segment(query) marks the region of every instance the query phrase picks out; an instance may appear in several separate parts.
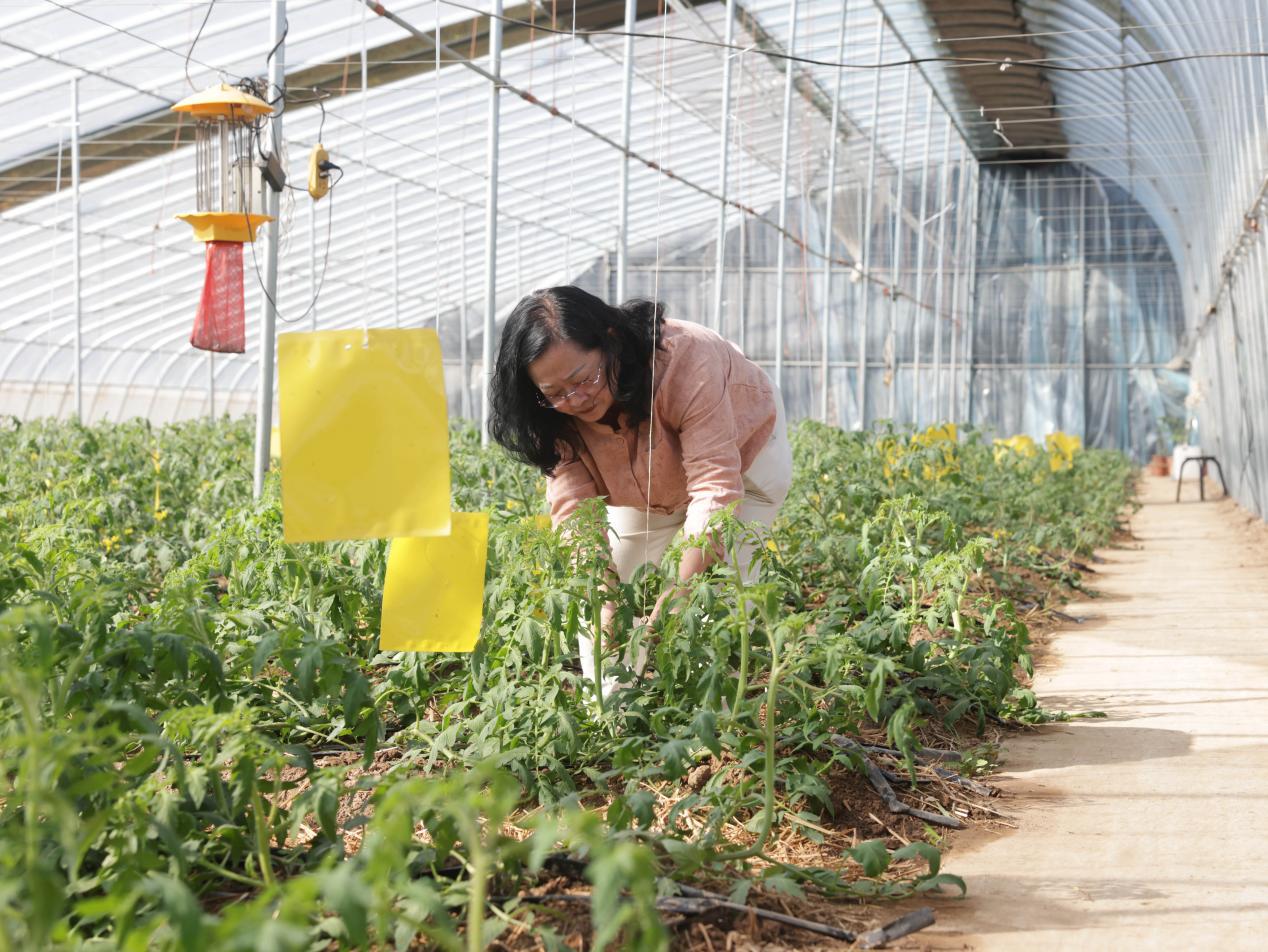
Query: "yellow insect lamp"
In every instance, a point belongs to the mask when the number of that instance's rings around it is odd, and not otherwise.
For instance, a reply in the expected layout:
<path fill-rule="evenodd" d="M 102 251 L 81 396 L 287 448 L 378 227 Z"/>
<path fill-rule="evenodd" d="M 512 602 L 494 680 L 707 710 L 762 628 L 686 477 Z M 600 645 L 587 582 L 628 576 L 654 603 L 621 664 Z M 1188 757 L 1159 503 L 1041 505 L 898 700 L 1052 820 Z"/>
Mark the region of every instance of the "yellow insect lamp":
<path fill-rule="evenodd" d="M 273 109 L 267 102 L 234 86 L 220 84 L 178 102 L 171 109 L 195 118 L 196 190 L 197 212 L 176 216 L 193 226 L 197 241 L 254 241 L 258 225 L 272 220 L 269 216 L 250 213 L 250 205 L 258 182 L 252 157 L 252 125 L 258 118 L 271 115 Z"/>
<path fill-rule="evenodd" d="M 255 121 L 272 113 L 269 103 L 232 85 L 220 84 L 175 103 L 172 110 L 195 118 L 196 193 L 197 211 L 176 216 L 192 225 L 195 238 L 206 245 L 206 272 L 198 310 L 190 341 L 195 348 L 222 353 L 241 353 L 245 351 L 242 244 L 254 241 L 260 224 L 274 220 L 269 216 L 250 212 L 258 181 L 252 154 Z"/>

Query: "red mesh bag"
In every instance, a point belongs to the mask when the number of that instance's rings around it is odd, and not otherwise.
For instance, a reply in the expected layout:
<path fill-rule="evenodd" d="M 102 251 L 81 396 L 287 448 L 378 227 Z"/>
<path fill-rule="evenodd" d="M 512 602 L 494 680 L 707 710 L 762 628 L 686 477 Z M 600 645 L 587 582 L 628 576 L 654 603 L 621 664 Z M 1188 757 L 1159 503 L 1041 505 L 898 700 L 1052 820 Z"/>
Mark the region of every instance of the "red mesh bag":
<path fill-rule="evenodd" d="M 245 326 L 243 288 L 243 248 L 240 242 L 210 241 L 206 243 L 206 268 L 205 279 L 195 322 L 190 341 L 194 348 L 223 353 L 243 353 L 245 349 Z"/>

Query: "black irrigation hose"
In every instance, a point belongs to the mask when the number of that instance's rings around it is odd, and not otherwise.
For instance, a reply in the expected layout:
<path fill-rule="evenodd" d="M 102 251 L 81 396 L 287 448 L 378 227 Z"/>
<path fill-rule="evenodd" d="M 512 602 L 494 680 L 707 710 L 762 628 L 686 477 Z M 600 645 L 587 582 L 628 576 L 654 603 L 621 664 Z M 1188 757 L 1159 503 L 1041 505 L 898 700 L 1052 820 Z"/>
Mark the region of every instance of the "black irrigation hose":
<path fill-rule="evenodd" d="M 862 761 L 870 784 L 883 799 L 888 810 L 894 815 L 908 815 L 927 823 L 952 829 L 964 829 L 964 823 L 956 817 L 935 813 L 910 806 L 899 799 L 879 768 L 870 760 L 864 747 L 852 739 L 833 734 L 831 740 L 836 746 L 858 755 Z"/>
<path fill-rule="evenodd" d="M 934 767 L 933 770 L 938 778 L 948 783 L 966 788 L 977 794 L 988 797 L 998 796 L 999 789 L 988 786 L 970 778 L 966 778 L 951 771 Z M 892 784 L 901 784 L 906 782 L 907 778 L 891 771 L 881 768 L 881 774 Z"/>
<path fill-rule="evenodd" d="M 957 761 L 962 760 L 962 755 L 958 751 L 930 748 L 919 748 L 915 755 L 916 762 L 927 764 L 933 761 Z M 902 752 L 893 748 L 866 744 L 858 744 L 862 749 L 868 752 L 888 754 L 899 757 L 903 756 Z"/>

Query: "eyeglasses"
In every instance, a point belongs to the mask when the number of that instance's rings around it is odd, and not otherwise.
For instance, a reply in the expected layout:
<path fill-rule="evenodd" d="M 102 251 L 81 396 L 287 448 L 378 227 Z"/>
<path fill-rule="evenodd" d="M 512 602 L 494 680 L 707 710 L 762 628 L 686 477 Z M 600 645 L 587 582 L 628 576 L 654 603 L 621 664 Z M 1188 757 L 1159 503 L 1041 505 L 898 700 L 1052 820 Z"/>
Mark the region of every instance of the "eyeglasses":
<path fill-rule="evenodd" d="M 561 395 L 547 395 L 539 392 L 537 400 L 541 406 L 556 409 L 569 402 L 583 390 L 587 390 L 597 385 L 603 376 L 604 368 L 601 364 L 598 370 L 593 377 L 582 382 L 573 389 Z"/>

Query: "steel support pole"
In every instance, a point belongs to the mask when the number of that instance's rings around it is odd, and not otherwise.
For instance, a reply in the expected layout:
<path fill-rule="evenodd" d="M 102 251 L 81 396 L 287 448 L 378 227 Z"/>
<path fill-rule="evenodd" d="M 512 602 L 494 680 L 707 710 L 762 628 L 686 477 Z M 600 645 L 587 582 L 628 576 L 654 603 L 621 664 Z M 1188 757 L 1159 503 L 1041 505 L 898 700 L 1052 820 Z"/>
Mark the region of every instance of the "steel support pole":
<path fill-rule="evenodd" d="M 493 9 L 490 21 L 489 58 L 490 71 L 496 80 L 490 84 L 487 139 L 488 143 L 485 224 L 485 271 L 484 318 L 482 348 L 482 371 L 483 379 L 481 413 L 482 445 L 487 446 L 489 442 L 490 390 L 493 370 L 495 325 L 496 321 L 497 249 L 497 209 L 499 160 L 500 76 L 503 32 L 502 20 L 503 0 L 493 0 Z"/>
<path fill-rule="evenodd" d="M 83 422 L 83 410 L 82 362 L 83 356 L 82 333 L 82 276 L 80 161 L 79 127 L 80 121 L 79 98 L 79 75 L 71 78 L 70 89 L 71 107 L 72 239 L 72 278 L 74 321 L 74 384 L 76 421 Z"/>
<path fill-rule="evenodd" d="M 964 174 L 965 148 L 961 142 L 959 150 L 956 191 L 956 223 L 955 227 L 953 265 L 950 300 L 952 317 L 950 346 L 949 417 L 953 422 L 961 423 L 960 382 L 960 349 L 961 345 L 960 320 L 960 293 L 962 289 L 962 271 L 963 235 L 965 228 L 965 178 Z"/>
<path fill-rule="evenodd" d="M 820 416 L 823 423 L 827 424 L 829 417 L 831 331 L 833 275 L 832 262 L 834 202 L 835 195 L 842 77 L 844 70 L 837 69 L 833 96 L 826 190 L 823 241 L 824 262 L 823 267 L 823 297 L 821 311 L 821 359 Z M 837 40 L 836 62 L 843 62 L 849 10 L 847 1 L 842 11 Z"/>
<path fill-rule="evenodd" d="M 400 277 L 399 218 L 399 183 L 393 183 L 391 192 L 392 210 L 392 290 L 394 327 L 401 328 L 400 297 Z M 439 282 L 437 273 L 434 279 L 433 293 L 437 293 Z"/>
<path fill-rule="evenodd" d="M 265 225 L 266 235 L 264 294 L 259 344 L 259 372 L 253 493 L 256 499 L 262 494 L 265 475 L 269 467 L 273 408 L 278 271 L 279 221 L 279 195 L 266 185 L 264 189 L 265 213 L 274 219 Z M 272 55 L 269 61 L 268 100 L 277 103 L 274 114 L 265 126 L 266 147 L 269 154 L 280 154 L 283 137 L 282 117 L 284 112 L 285 70 L 286 0 L 273 0 L 270 21 Z"/>
<path fill-rule="evenodd" d="M 1087 191 L 1087 183 L 1085 178 L 1079 182 L 1079 221 L 1078 225 L 1079 247 L 1079 270 L 1078 274 L 1079 288 L 1079 311 L 1082 360 L 1081 375 L 1083 422 L 1082 438 L 1085 447 L 1090 447 L 1090 391 L 1088 367 L 1087 286 L 1086 264 L 1087 260 L 1086 235 L 1087 231 L 1086 211 Z"/>
<path fill-rule="evenodd" d="M 902 217 L 905 201 L 905 171 L 909 127 L 910 83 L 913 67 L 908 66 L 904 73 L 900 145 L 893 215 L 893 233 L 891 247 L 891 275 L 889 293 L 889 316 L 887 336 L 886 356 L 890 377 L 888 385 L 889 393 L 888 419 L 895 421 L 897 405 L 897 371 L 899 363 L 897 351 L 897 313 L 900 298 L 898 286 L 902 247 Z"/>
<path fill-rule="evenodd" d="M 980 167 L 970 155 L 969 177 L 970 187 L 969 201 L 971 209 L 967 250 L 969 256 L 967 284 L 965 297 L 966 345 L 967 422 L 971 427 L 974 422 L 974 383 L 975 369 L 976 313 L 978 308 L 977 285 L 977 273 L 979 222 Z"/>
<path fill-rule="evenodd" d="M 921 422 L 920 405 L 921 337 L 921 314 L 924 308 L 924 272 L 926 244 L 926 218 L 928 214 L 928 181 L 932 128 L 933 93 L 931 88 L 927 93 L 925 108 L 925 133 L 922 160 L 919 206 L 919 229 L 917 238 L 915 286 L 912 310 L 913 366 L 913 397 L 912 412 L 914 425 L 919 428 Z"/>
<path fill-rule="evenodd" d="M 784 337 L 786 310 L 785 304 L 787 239 L 784 233 L 787 227 L 789 163 L 791 132 L 794 61 L 790 58 L 785 61 L 785 74 L 780 169 L 780 203 L 778 219 L 778 226 L 781 233 L 777 238 L 777 257 L 775 329 L 774 380 L 776 387 L 782 387 Z M 797 0 L 789 0 L 789 31 L 788 50 L 790 55 L 795 55 L 797 23 Z"/>
<path fill-rule="evenodd" d="M 461 390 L 460 395 L 460 408 L 463 418 L 467 420 L 471 419 L 469 343 L 468 311 L 469 295 L 467 249 L 467 206 L 463 205 L 460 212 L 460 229 L 461 235 L 459 253 L 460 285 L 459 318 L 458 322 Z"/>
<path fill-rule="evenodd" d="M 946 237 L 946 223 L 948 211 L 948 197 L 950 186 L 950 144 L 951 122 L 949 117 L 945 118 L 942 163 L 942 173 L 939 195 L 938 253 L 935 275 L 934 330 L 934 395 L 935 423 L 944 422 L 943 408 L 943 382 L 944 368 L 942 344 L 944 334 L 943 319 L 943 297 L 945 281 Z"/>
<path fill-rule="evenodd" d="M 718 192 L 725 199 L 727 195 L 729 164 L 732 70 L 733 53 L 723 49 L 722 86 L 722 98 L 719 139 L 719 181 Z M 715 290 L 712 317 L 713 329 L 719 333 L 723 330 L 722 314 L 725 290 L 725 262 L 727 205 L 720 201 L 718 213 L 717 240 L 715 271 Z M 735 0 L 726 0 L 724 42 L 728 48 L 734 44 Z"/>
<path fill-rule="evenodd" d="M 623 79 L 621 105 L 621 144 L 624 151 L 621 156 L 618 189 L 618 218 L 616 276 L 616 303 L 624 302 L 627 295 L 629 196 L 629 158 L 632 96 L 634 75 L 633 68 L 633 34 L 637 18 L 637 0 L 625 0 L 623 63 Z"/>
<path fill-rule="evenodd" d="M 882 70 L 878 68 L 874 72 L 873 96 L 869 136 L 868 182 L 866 187 L 862 241 L 862 264 L 863 278 L 860 292 L 862 297 L 858 327 L 858 367 L 856 385 L 856 400 L 857 418 L 855 428 L 861 430 L 867 425 L 866 387 L 867 379 L 867 342 L 872 292 L 871 283 L 871 237 L 876 171 L 880 91 Z M 879 65 L 883 60 L 885 24 L 883 16 L 878 13 L 877 24 L 875 62 Z"/>

